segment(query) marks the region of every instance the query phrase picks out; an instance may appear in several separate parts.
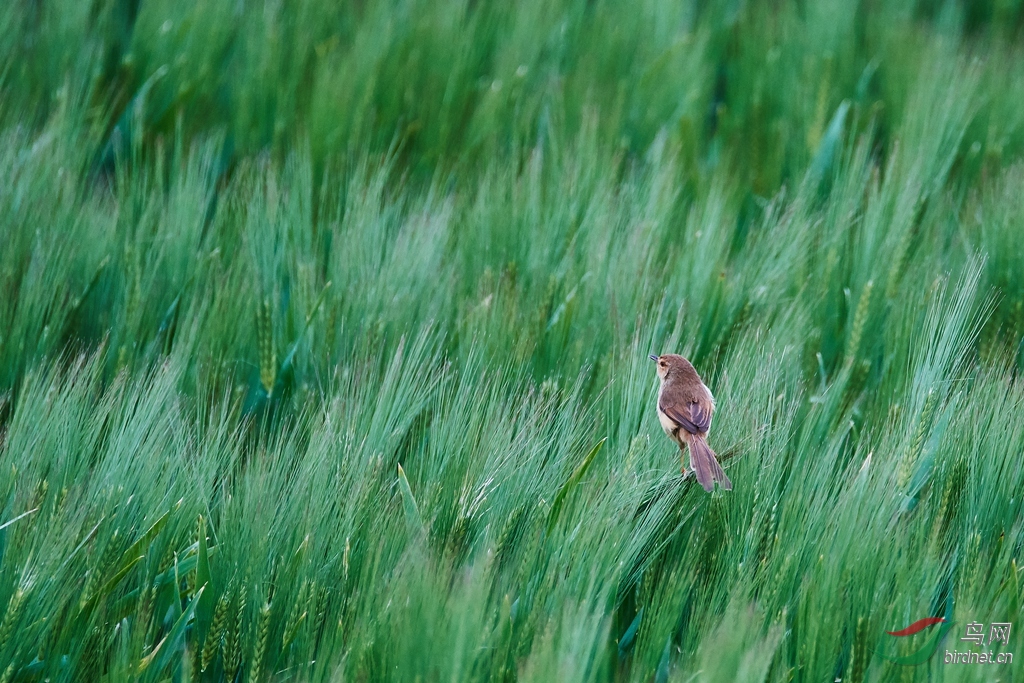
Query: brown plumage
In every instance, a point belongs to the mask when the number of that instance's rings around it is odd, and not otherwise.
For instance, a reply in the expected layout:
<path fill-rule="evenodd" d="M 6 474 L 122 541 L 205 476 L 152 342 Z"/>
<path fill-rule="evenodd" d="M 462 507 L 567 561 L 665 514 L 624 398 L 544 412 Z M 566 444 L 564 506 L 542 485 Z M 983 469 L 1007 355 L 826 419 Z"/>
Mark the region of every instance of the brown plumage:
<path fill-rule="evenodd" d="M 650 355 L 657 364 L 657 373 L 661 381 L 657 404 L 657 409 L 659 420 L 666 434 L 677 443 L 682 451 L 685 445 L 690 454 L 690 465 L 698 481 L 706 491 L 711 491 L 716 480 L 724 490 L 732 490 L 732 484 L 722 469 L 713 450 L 709 446 L 706 440 L 715 407 L 714 397 L 688 360 L 678 354 L 664 354 L 660 356 Z M 685 463 L 681 470 L 686 474 Z"/>

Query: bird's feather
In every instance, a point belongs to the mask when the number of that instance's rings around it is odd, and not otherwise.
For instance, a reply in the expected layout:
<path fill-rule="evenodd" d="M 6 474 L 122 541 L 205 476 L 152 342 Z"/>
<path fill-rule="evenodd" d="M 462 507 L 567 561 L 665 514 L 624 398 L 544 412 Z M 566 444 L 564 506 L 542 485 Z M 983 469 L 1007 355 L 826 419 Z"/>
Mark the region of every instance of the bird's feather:
<path fill-rule="evenodd" d="M 697 401 L 691 401 L 682 405 L 671 404 L 663 398 L 658 405 L 662 411 L 682 428 L 691 434 L 703 434 L 707 432 L 710 426 L 710 412 L 705 410 Z"/>
<path fill-rule="evenodd" d="M 717 461 L 715 454 L 701 435 L 695 435 L 688 440 L 691 467 L 694 471 L 698 481 L 705 490 L 712 491 L 715 481 L 718 481 L 724 490 L 732 490 L 732 484 Z"/>

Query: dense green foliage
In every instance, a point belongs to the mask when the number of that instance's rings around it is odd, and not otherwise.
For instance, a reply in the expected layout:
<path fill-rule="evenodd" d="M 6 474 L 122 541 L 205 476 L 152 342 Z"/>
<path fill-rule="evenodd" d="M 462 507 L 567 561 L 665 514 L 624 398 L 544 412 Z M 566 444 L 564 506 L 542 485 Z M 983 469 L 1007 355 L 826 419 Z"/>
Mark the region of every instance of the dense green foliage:
<path fill-rule="evenodd" d="M 883 634 L 925 616 L 948 614 L 955 623 L 942 647 L 959 650 L 966 622 L 1014 622 L 1009 648 L 1024 662 L 1022 607 L 1024 336 L 1024 3 L 883 0 L 739 2 L 524 0 L 518 3 L 102 0 L 17 0 L 0 4 L 0 683 L 46 680 L 745 681 L 1009 680 L 1012 666 L 943 666 L 942 651 L 918 667 L 887 660 L 924 645 L 930 631 L 899 642 Z M 709 495 L 679 474 L 679 456 L 655 417 L 656 378 L 648 354 L 673 350 L 691 358 L 719 400 L 711 439 L 736 489 Z"/>

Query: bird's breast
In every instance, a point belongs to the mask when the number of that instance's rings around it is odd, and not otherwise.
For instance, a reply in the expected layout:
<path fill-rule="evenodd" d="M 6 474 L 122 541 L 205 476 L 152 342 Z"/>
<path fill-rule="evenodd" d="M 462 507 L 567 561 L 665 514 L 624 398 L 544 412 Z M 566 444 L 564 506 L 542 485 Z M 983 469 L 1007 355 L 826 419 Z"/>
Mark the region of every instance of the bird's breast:
<path fill-rule="evenodd" d="M 660 407 L 661 400 L 661 396 L 664 386 L 664 382 L 659 388 L 658 396 L 656 400 L 656 408 L 659 421 L 665 433 L 671 436 L 678 426 L 671 418 L 664 413 Z"/>
<path fill-rule="evenodd" d="M 678 427 L 678 425 L 661 410 L 659 404 L 657 411 L 659 421 L 665 433 L 671 436 Z"/>

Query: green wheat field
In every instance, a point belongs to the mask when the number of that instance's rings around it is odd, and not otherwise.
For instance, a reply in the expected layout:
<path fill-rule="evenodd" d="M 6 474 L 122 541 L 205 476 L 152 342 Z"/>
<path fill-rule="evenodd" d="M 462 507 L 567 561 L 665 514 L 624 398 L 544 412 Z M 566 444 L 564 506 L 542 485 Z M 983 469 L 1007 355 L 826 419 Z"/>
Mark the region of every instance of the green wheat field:
<path fill-rule="evenodd" d="M 710 682 L 1024 681 L 1024 342 L 1024 1 L 846 0 L 799 1 L 413 0 L 7 0 L 0 9 L 0 683 L 20 681 L 619 681 Z M 709 494 L 680 472 L 680 453 L 658 425 L 653 353 L 680 352 L 692 360 L 719 402 L 710 438 L 736 488 Z M 944 664 L 973 621 L 985 629 L 984 652 L 1016 654 L 1013 664 Z M 948 621 L 907 638 L 885 634 L 935 615 Z M 1008 643 L 990 643 L 989 624 L 1012 623 Z"/>

